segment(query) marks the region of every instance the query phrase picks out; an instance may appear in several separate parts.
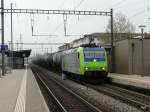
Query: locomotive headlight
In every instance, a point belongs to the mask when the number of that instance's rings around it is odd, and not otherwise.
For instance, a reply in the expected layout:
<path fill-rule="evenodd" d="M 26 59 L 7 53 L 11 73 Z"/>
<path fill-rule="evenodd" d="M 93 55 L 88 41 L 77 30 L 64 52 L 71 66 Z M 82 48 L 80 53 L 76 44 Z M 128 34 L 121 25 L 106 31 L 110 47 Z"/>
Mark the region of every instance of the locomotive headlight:
<path fill-rule="evenodd" d="M 102 66 L 102 70 L 105 70 L 104 66 L 103 68 Z"/>
<path fill-rule="evenodd" d="M 85 67 L 85 70 L 88 70 L 88 67 Z"/>
<path fill-rule="evenodd" d="M 96 62 L 98 60 L 95 59 L 92 61 Z"/>

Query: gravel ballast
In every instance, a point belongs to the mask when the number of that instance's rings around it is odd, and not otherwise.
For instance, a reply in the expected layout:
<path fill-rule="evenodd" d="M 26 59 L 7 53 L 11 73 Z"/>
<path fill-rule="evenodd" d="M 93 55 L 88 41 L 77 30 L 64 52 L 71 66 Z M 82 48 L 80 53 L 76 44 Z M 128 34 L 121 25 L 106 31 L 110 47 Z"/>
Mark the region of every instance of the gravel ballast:
<path fill-rule="evenodd" d="M 86 99 L 88 101 L 102 110 L 106 112 L 142 112 L 142 110 L 140 110 L 127 104 L 113 98 L 109 96 L 105 95 L 104 94 L 92 89 L 85 86 L 77 83 L 68 79 L 67 80 L 63 80 L 62 81 L 61 76 L 60 76 L 55 73 L 47 71 L 49 75 L 55 78 L 65 85 L 66 86 L 71 89 L 82 97 Z"/>

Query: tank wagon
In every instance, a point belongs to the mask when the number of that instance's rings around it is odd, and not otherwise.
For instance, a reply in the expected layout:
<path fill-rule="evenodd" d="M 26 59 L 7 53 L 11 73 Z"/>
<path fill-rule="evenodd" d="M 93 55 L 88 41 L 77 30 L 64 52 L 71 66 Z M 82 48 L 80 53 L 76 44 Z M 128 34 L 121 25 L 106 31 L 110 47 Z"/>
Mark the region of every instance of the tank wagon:
<path fill-rule="evenodd" d="M 99 47 L 90 48 L 78 47 L 80 48 L 76 48 L 64 51 L 54 53 L 50 54 L 47 55 L 42 57 L 43 59 L 39 58 L 41 59 L 37 61 L 36 64 L 41 65 L 46 68 L 51 69 L 49 70 L 54 70 L 62 72 L 68 75 L 76 76 L 77 77 L 81 78 L 81 79 L 86 77 L 89 78 L 97 78 L 101 79 L 102 78 L 106 78 L 108 73 L 108 65 L 107 56 L 106 52 L 104 48 L 97 48 Z M 43 63 L 45 64 L 42 64 Z"/>

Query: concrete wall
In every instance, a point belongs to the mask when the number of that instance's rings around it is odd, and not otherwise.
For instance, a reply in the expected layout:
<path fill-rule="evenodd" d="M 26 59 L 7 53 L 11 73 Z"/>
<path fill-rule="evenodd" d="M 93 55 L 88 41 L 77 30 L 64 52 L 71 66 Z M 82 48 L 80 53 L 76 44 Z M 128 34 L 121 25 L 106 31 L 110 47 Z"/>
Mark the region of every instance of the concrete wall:
<path fill-rule="evenodd" d="M 142 41 L 139 39 L 130 39 L 129 42 L 129 74 L 142 74 L 142 69 L 141 68 L 142 62 L 142 58 L 141 54 L 142 56 L 141 43 Z"/>
<path fill-rule="evenodd" d="M 118 41 L 115 45 L 115 56 L 114 54 L 115 60 L 115 72 L 124 74 L 128 74 L 128 40 L 124 40 L 122 41 Z"/>
<path fill-rule="evenodd" d="M 144 75 L 149 75 L 150 77 L 150 39 L 145 39 L 143 42 L 144 48 L 142 49 L 144 49 L 143 53 L 144 51 L 144 57 L 143 55 L 144 59 Z"/>
<path fill-rule="evenodd" d="M 130 54 L 129 69 L 129 73 L 134 74 L 146 75 L 150 75 L 150 39 L 130 39 L 130 43 L 129 41 L 130 47 L 130 52 L 129 50 Z M 142 41 L 143 43 L 143 49 L 142 46 Z M 134 45 L 134 51 L 133 48 L 133 43 Z"/>
<path fill-rule="evenodd" d="M 115 71 L 116 73 L 131 74 L 136 74 L 150 76 L 150 39 L 146 39 L 146 38 L 142 40 L 143 39 L 139 39 L 135 38 L 137 39 L 128 39 L 121 41 L 116 42 L 115 47 Z M 143 49 L 142 46 L 142 41 L 143 43 Z"/>

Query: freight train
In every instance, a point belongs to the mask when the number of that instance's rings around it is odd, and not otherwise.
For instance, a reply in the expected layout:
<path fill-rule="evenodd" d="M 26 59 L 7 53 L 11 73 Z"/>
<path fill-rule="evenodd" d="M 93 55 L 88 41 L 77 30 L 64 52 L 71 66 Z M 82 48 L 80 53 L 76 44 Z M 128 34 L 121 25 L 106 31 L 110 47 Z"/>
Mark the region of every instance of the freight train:
<path fill-rule="evenodd" d="M 76 48 L 64 51 L 49 54 L 36 58 L 37 59 L 33 60 L 33 63 L 41 66 L 50 70 L 53 70 L 62 72 L 68 75 L 74 76 L 79 78 L 82 79 L 102 79 L 107 78 L 108 70 L 108 65 L 107 54 L 104 48 L 95 47 L 91 48 L 85 47 L 79 47 L 77 48 Z"/>

